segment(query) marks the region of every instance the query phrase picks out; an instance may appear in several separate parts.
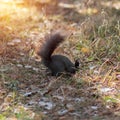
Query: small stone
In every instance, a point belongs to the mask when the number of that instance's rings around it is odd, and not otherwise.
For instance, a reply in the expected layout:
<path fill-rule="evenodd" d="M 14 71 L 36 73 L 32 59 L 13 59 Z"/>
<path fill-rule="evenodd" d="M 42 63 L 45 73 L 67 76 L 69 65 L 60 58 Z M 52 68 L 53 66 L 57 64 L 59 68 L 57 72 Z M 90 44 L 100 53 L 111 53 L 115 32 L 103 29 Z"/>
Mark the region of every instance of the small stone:
<path fill-rule="evenodd" d="M 69 112 L 70 111 L 74 111 L 75 109 L 73 105 L 68 103 L 66 106 Z"/>
<path fill-rule="evenodd" d="M 63 109 L 59 111 L 58 110 L 58 115 L 65 115 L 68 111 L 69 110 Z"/>
<path fill-rule="evenodd" d="M 94 110 L 97 110 L 99 108 L 96 106 L 92 106 L 90 107 Z"/>

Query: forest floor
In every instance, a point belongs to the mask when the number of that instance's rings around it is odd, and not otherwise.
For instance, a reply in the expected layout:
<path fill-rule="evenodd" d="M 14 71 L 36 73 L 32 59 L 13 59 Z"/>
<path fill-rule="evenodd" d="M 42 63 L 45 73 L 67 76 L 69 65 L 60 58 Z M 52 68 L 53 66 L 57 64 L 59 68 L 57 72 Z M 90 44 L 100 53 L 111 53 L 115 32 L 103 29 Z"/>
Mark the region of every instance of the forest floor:
<path fill-rule="evenodd" d="M 40 3 L 34 6 L 31 2 L 29 6 L 25 4 L 7 3 L 1 2 L 0 7 L 0 120 L 120 120 L 120 4 L 119 0 L 112 1 L 110 0 L 105 0 L 104 2 L 93 0 L 86 1 L 76 0 L 61 0 L 60 2 L 48 0 L 46 3 Z M 80 67 L 76 74 L 70 77 L 63 75 L 65 76 L 54 77 L 49 75 L 44 65 L 40 61 L 40 59 L 36 52 L 41 44 L 43 43 L 45 35 L 57 30 L 61 30 L 68 34 L 67 38 L 54 53 L 59 54 L 63 54 L 70 58 L 74 62 L 77 58 L 80 62 Z"/>

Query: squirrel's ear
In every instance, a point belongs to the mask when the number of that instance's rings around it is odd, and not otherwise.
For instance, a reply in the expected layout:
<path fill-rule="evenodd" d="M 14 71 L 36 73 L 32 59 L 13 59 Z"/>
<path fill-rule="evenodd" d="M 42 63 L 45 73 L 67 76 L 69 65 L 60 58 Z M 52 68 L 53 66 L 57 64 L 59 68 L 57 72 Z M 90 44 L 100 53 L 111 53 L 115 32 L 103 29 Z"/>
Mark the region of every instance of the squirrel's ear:
<path fill-rule="evenodd" d="M 75 68 L 78 68 L 79 66 L 79 60 L 77 60 L 79 59 L 75 60 Z"/>

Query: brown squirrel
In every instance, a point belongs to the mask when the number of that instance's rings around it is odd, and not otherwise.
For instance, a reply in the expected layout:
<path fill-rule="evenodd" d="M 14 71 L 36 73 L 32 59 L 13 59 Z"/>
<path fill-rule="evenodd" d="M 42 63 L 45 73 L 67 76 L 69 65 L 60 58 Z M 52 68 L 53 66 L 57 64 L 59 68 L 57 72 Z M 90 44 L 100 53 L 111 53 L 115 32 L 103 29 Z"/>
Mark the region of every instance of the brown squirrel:
<path fill-rule="evenodd" d="M 53 76 L 58 76 L 65 72 L 66 73 L 75 74 L 76 71 L 79 65 L 78 59 L 77 61 L 76 59 L 75 64 L 73 64 L 70 60 L 70 59 L 65 56 L 61 55 L 52 55 L 52 54 L 54 51 L 58 46 L 58 45 L 64 41 L 64 37 L 66 37 L 62 35 L 58 32 L 53 34 L 52 34 L 45 39 L 45 43 L 42 46 L 39 52 L 38 53 L 38 54 L 41 58 L 43 63 L 47 68 L 51 70 Z"/>

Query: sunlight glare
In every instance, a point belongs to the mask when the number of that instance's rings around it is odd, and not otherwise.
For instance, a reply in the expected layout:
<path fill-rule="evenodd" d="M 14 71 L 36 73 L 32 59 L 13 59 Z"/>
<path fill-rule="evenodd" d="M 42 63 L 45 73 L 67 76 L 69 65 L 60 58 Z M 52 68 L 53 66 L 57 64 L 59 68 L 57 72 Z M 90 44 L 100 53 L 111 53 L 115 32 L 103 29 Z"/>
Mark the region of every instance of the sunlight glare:
<path fill-rule="evenodd" d="M 10 3 L 15 1 L 13 0 L 0 0 L 0 2 Z"/>

